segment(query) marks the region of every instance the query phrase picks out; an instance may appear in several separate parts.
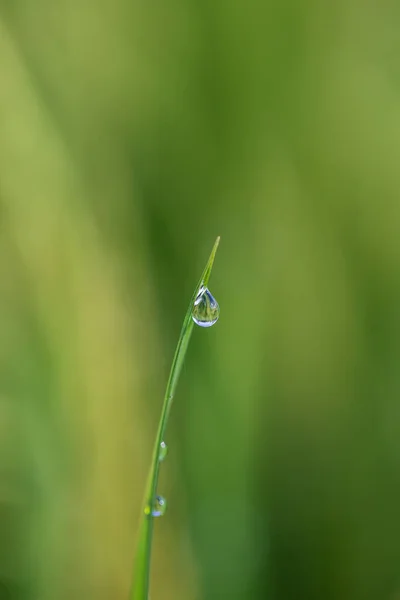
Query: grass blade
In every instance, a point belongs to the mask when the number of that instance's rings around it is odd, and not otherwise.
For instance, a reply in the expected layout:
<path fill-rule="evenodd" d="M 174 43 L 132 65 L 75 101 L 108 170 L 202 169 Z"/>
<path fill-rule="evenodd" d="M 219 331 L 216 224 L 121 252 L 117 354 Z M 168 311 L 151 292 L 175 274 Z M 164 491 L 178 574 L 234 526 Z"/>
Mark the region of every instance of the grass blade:
<path fill-rule="evenodd" d="M 203 284 L 207 288 L 220 238 L 218 237 L 215 243 L 205 268 L 191 299 L 182 327 L 179 339 L 173 360 L 168 380 L 157 434 L 154 446 L 151 465 L 147 482 L 142 517 L 140 526 L 138 547 L 134 567 L 134 579 L 131 600 L 148 600 L 150 567 L 154 517 L 151 514 L 151 510 L 157 490 L 160 463 L 159 459 L 160 445 L 164 438 L 167 423 L 180 374 L 194 325 L 192 318 L 193 307 L 198 291 Z"/>

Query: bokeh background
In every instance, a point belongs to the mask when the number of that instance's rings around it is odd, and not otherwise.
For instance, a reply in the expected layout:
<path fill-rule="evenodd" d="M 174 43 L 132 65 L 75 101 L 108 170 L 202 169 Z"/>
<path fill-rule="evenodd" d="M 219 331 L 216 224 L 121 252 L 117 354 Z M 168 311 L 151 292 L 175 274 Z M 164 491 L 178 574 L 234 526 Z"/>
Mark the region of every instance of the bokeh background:
<path fill-rule="evenodd" d="M 217 326 L 194 332 L 168 427 L 169 456 L 162 467 L 160 492 L 168 498 L 168 515 L 156 521 L 151 600 L 397 600 L 400 594 L 400 6 L 392 0 L 281 1 L 140 0 L 0 0 L 0 600 L 128 600 L 142 495 L 168 372 L 187 304 L 217 235 L 222 237 L 210 285 L 222 309 Z"/>

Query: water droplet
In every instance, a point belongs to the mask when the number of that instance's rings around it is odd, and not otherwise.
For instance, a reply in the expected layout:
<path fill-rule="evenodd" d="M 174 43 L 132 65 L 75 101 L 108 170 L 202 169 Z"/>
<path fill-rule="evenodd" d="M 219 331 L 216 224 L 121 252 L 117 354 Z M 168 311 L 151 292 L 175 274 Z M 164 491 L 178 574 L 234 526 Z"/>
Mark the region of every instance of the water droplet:
<path fill-rule="evenodd" d="M 150 515 L 154 517 L 158 517 L 164 515 L 166 508 L 167 504 L 165 498 L 159 495 L 158 494 L 155 498 L 152 508 L 148 505 L 146 506 L 145 511 L 144 511 L 146 515 Z"/>
<path fill-rule="evenodd" d="M 157 517 L 161 516 L 165 513 L 166 509 L 167 503 L 164 497 L 157 495 L 154 501 L 152 506 L 149 504 L 145 507 L 144 512 L 146 516 L 150 516 Z"/>
<path fill-rule="evenodd" d="M 202 327 L 209 327 L 215 324 L 219 317 L 219 307 L 218 303 L 209 290 L 203 284 L 200 288 L 195 300 L 192 315 L 193 321 L 198 325 Z"/>
<path fill-rule="evenodd" d="M 159 457 L 159 461 L 162 462 L 165 458 L 168 452 L 168 447 L 164 441 L 162 441 L 160 445 Z"/>

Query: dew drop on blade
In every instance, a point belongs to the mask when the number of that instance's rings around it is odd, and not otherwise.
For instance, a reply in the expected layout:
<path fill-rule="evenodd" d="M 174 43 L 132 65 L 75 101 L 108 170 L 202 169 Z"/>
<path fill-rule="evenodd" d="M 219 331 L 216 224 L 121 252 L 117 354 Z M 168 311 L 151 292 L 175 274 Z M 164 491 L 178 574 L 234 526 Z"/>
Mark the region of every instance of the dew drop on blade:
<path fill-rule="evenodd" d="M 202 327 L 209 327 L 215 324 L 219 317 L 219 307 L 218 303 L 211 293 L 206 287 L 202 285 L 199 290 L 194 303 L 192 315 L 193 321 L 198 325 Z"/>
<path fill-rule="evenodd" d="M 168 447 L 164 441 L 162 441 L 160 445 L 159 458 L 159 462 L 162 462 L 165 458 L 168 452 Z"/>
<path fill-rule="evenodd" d="M 159 517 L 165 514 L 167 504 L 165 498 L 159 495 L 157 495 L 153 504 L 153 509 L 152 507 L 151 515 L 154 517 Z"/>

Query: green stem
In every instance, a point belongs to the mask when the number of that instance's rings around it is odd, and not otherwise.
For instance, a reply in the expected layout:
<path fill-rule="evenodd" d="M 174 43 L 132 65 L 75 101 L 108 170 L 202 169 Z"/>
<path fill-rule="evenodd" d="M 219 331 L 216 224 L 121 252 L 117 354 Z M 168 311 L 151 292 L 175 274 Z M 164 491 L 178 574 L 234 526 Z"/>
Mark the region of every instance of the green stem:
<path fill-rule="evenodd" d="M 185 317 L 169 375 L 160 419 L 152 457 L 152 461 L 146 487 L 145 499 L 140 527 L 138 548 L 134 566 L 134 579 L 131 600 L 148 600 L 150 568 L 154 518 L 151 513 L 157 489 L 160 463 L 159 458 L 161 444 L 163 440 L 174 396 L 194 325 L 192 318 L 193 307 L 196 296 L 201 285 L 207 287 L 220 238 L 218 237 L 215 243 L 208 261 L 198 284 L 194 292 Z"/>

